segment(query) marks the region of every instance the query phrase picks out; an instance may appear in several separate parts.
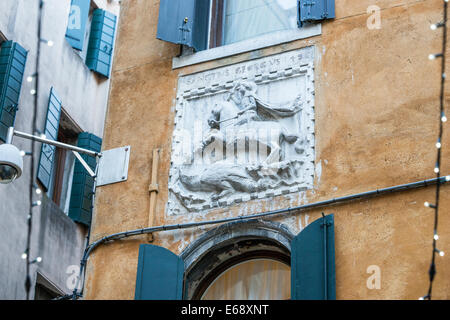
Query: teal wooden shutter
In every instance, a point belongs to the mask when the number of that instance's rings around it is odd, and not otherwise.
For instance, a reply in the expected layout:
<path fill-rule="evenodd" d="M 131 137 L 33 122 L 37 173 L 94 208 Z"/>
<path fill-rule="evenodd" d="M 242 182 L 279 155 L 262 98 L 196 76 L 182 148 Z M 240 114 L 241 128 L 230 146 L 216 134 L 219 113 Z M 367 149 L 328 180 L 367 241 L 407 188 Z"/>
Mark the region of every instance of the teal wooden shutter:
<path fill-rule="evenodd" d="M 8 128 L 14 126 L 15 118 L 18 105 L 27 55 L 27 51 L 18 44 L 12 41 L 7 41 L 2 44 L 0 51 L 0 140 L 5 142 Z"/>
<path fill-rule="evenodd" d="M 184 265 L 183 260 L 178 256 L 167 249 L 155 245 L 141 244 L 139 250 L 139 255 L 135 294 L 135 300 L 182 300 L 183 285 Z"/>
<path fill-rule="evenodd" d="M 92 22 L 88 48 L 86 59 L 86 65 L 92 70 L 106 77 L 109 77 L 113 51 L 114 43 L 114 38 L 117 20 L 116 16 L 104 10 L 96 9 L 93 14 L 93 18 Z"/>
<path fill-rule="evenodd" d="M 300 26 L 305 22 L 318 21 L 322 20 L 335 18 L 335 0 L 298 0 L 298 22 Z"/>
<path fill-rule="evenodd" d="M 90 225 L 92 216 L 92 198 L 93 194 L 94 180 L 79 161 L 75 159 L 75 163 L 70 201 L 69 212 L 69 217 L 73 220 L 88 226 Z M 93 151 L 100 152 L 102 140 L 98 137 L 92 134 L 85 132 L 81 132 L 78 137 L 78 147 L 88 149 Z M 96 158 L 82 153 L 81 156 L 95 173 L 96 167 Z"/>
<path fill-rule="evenodd" d="M 334 215 L 329 215 L 315 221 L 309 225 L 294 238 L 291 245 L 291 299 L 296 300 L 332 300 L 336 299 L 335 279 L 335 258 L 334 235 Z"/>
<path fill-rule="evenodd" d="M 157 39 L 179 44 L 186 45 L 195 49 L 196 51 L 205 50 L 207 46 L 210 1 L 208 0 L 160 0 L 157 34 Z"/>
<path fill-rule="evenodd" d="M 71 5 L 68 21 L 68 24 L 66 34 L 66 39 L 74 49 L 81 50 L 83 49 L 84 40 L 85 36 L 87 19 L 89 15 L 90 5 L 91 0 L 72 0 Z"/>
<path fill-rule="evenodd" d="M 58 131 L 60 119 L 61 109 L 61 100 L 56 93 L 54 88 L 52 86 L 50 93 L 49 99 L 46 119 L 44 132 L 47 138 L 56 141 L 58 137 Z M 46 144 L 42 144 L 37 174 L 37 178 L 45 189 L 47 192 L 51 186 L 56 147 Z"/>
<path fill-rule="evenodd" d="M 193 32 L 192 42 L 190 46 L 194 48 L 197 51 L 205 50 L 207 47 L 209 28 L 210 3 L 210 0 L 195 0 L 195 18 Z"/>

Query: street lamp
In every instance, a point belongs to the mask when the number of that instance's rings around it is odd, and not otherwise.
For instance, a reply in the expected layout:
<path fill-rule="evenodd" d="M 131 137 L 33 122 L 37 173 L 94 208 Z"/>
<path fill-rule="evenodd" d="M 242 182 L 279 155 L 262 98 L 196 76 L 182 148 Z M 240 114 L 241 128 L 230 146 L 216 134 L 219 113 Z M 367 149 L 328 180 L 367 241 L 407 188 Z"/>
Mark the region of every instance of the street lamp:
<path fill-rule="evenodd" d="M 128 176 L 128 170 L 130 150 L 130 146 L 118 148 L 101 152 L 101 153 L 71 145 L 17 131 L 13 127 L 9 127 L 5 143 L 0 146 L 0 183 L 7 184 L 12 182 L 21 176 L 23 169 L 23 161 L 21 153 L 12 143 L 13 136 L 15 136 L 52 145 L 61 148 L 71 150 L 89 174 L 93 177 L 98 179 L 97 186 L 126 181 Z M 80 155 L 82 153 L 99 158 L 98 170 L 97 175 Z"/>

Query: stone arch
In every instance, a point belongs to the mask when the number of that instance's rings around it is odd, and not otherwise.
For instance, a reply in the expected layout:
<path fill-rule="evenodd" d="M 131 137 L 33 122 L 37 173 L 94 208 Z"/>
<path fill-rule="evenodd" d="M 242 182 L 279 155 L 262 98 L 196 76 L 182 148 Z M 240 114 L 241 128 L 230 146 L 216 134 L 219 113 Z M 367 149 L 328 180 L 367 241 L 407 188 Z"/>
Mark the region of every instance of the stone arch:
<path fill-rule="evenodd" d="M 242 261 L 257 258 L 269 258 L 277 260 L 290 265 L 290 260 L 291 242 L 295 235 L 284 225 L 280 223 L 264 220 L 254 220 L 242 221 L 234 222 L 222 225 L 209 231 L 188 246 L 181 254 L 181 256 L 185 263 L 185 299 L 199 299 L 209 283 L 222 272 L 233 265 Z"/>

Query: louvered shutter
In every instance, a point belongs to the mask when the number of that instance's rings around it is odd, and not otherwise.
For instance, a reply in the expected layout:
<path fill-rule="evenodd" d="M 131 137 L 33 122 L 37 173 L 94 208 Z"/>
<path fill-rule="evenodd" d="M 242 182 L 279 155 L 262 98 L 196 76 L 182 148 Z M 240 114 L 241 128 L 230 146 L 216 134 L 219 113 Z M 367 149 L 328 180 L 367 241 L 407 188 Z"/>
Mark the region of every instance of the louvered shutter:
<path fill-rule="evenodd" d="M 73 177 L 69 211 L 69 217 L 73 220 L 88 226 L 90 225 L 92 216 L 92 198 L 93 194 L 94 180 L 79 161 L 75 160 L 75 164 Z M 102 140 L 98 137 L 92 134 L 85 132 L 79 134 L 77 146 L 83 148 L 98 152 L 100 152 Z M 82 153 L 81 156 L 95 173 L 96 167 L 96 158 Z"/>
<path fill-rule="evenodd" d="M 7 41 L 2 44 L 0 52 L 0 140 L 5 142 L 7 134 L 8 128 L 14 126 L 15 118 L 19 103 L 19 100 L 23 77 L 27 56 L 27 51 L 18 44 L 12 41 Z"/>
<path fill-rule="evenodd" d="M 167 249 L 158 246 L 146 244 L 141 244 L 139 250 L 139 254 L 135 293 L 135 300 L 181 300 L 183 291 L 184 263 L 181 258 Z"/>
<path fill-rule="evenodd" d="M 322 20 L 335 18 L 335 0 L 298 0 L 298 22 L 300 26 L 305 22 L 318 21 Z"/>
<path fill-rule="evenodd" d="M 104 10 L 96 9 L 93 14 L 93 18 L 91 26 L 88 49 L 86 59 L 86 65 L 92 70 L 106 77 L 109 77 L 114 45 L 114 39 L 117 21 L 117 17 L 114 15 Z"/>
<path fill-rule="evenodd" d="M 42 144 L 41 149 L 38 168 L 37 174 L 37 178 L 45 189 L 47 192 L 51 187 L 56 148 L 57 147 L 46 144 Z M 58 136 L 58 132 L 61 110 L 61 100 L 56 93 L 55 89 L 52 86 L 50 93 L 47 112 L 44 133 L 47 139 L 54 140 L 56 141 Z"/>
<path fill-rule="evenodd" d="M 66 33 L 66 39 L 74 49 L 81 50 L 83 49 L 83 47 L 85 36 L 87 20 L 89 15 L 90 5 L 91 0 L 72 0 L 71 5 Z"/>
<path fill-rule="evenodd" d="M 296 300 L 336 300 L 335 274 L 334 215 L 329 215 L 315 221 L 309 225 L 294 238 L 291 244 L 291 299 Z"/>
<path fill-rule="evenodd" d="M 207 47 L 209 14 L 210 4 L 210 0 L 160 0 L 157 35 L 158 39 L 178 44 L 186 45 L 193 48 L 197 51 L 205 50 Z"/>

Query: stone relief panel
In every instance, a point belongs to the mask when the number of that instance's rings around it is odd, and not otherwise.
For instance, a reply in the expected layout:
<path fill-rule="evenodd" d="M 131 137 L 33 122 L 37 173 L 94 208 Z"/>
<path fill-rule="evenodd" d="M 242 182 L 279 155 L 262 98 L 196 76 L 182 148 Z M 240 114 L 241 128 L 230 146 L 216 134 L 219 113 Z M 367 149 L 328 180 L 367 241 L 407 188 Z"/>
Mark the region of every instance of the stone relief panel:
<path fill-rule="evenodd" d="M 314 174 L 314 46 L 186 76 L 179 77 L 176 106 L 175 126 L 172 145 L 171 167 L 169 175 L 169 198 L 166 212 L 170 215 L 186 214 L 224 207 L 254 199 L 261 199 L 305 190 L 313 186 Z"/>

